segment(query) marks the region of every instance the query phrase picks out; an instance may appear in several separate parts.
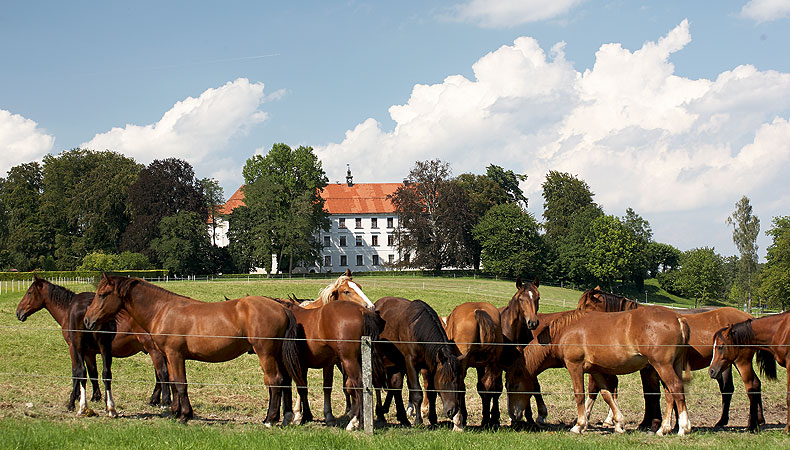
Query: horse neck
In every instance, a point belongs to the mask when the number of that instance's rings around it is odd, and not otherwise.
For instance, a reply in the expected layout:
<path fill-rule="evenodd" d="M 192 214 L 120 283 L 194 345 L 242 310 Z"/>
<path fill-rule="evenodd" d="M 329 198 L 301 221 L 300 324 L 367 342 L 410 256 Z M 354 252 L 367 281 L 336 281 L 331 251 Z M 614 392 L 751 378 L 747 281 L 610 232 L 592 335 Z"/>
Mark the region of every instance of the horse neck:
<path fill-rule="evenodd" d="M 151 293 L 152 287 L 145 284 L 138 284 L 131 289 L 127 297 L 123 299 L 123 306 L 134 320 L 146 330 L 151 331 L 150 325 L 161 310 L 186 302 L 186 298 L 165 291 Z"/>
<path fill-rule="evenodd" d="M 69 316 L 70 306 L 68 306 L 54 300 L 53 293 L 54 285 L 49 285 L 47 288 L 47 292 L 42 296 L 44 297 L 43 306 L 62 327 L 66 327 Z"/>
<path fill-rule="evenodd" d="M 790 315 L 786 314 L 778 314 L 773 316 L 769 316 L 757 319 L 751 320 L 751 326 L 754 333 L 754 338 L 752 344 L 757 347 L 764 347 L 765 350 L 771 351 L 774 340 L 780 336 L 783 324 L 786 328 L 788 319 Z M 787 344 L 783 342 L 782 344 Z"/>

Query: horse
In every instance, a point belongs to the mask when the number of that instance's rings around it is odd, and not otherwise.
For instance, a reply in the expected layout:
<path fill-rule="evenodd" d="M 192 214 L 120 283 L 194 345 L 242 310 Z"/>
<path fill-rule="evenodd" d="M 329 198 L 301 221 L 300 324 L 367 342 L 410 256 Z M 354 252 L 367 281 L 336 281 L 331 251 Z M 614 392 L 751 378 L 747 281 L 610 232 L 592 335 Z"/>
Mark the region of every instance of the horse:
<path fill-rule="evenodd" d="M 347 269 L 345 273 L 339 277 L 335 282 L 330 284 L 320 291 L 318 297 L 314 300 L 301 301 L 300 306 L 307 309 L 319 308 L 333 301 L 341 300 L 350 301 L 361 305 L 371 310 L 375 310 L 375 307 L 368 297 L 364 294 L 360 285 L 353 281 L 350 269 Z"/>
<path fill-rule="evenodd" d="M 715 379 L 741 357 L 742 350 L 746 348 L 756 351 L 758 364 L 767 378 L 772 380 L 776 380 L 776 365 L 777 361 L 782 367 L 790 368 L 790 313 L 787 312 L 755 319 L 749 319 L 718 330 L 714 335 L 713 342 L 713 354 L 708 374 Z M 790 370 L 787 370 L 787 413 L 785 433 L 790 433 Z"/>
<path fill-rule="evenodd" d="M 748 313 L 729 307 L 713 309 L 699 308 L 689 310 L 683 309 L 673 311 L 682 314 L 689 325 L 691 332 L 687 357 L 692 371 L 707 368 L 710 364 L 713 350 L 711 345 L 714 333 L 723 327 L 753 318 Z M 745 386 L 750 405 L 748 429 L 755 430 L 765 423 L 761 395 L 761 383 L 752 366 L 754 351 L 748 348 L 739 348 L 740 355 L 734 360 Z M 663 306 L 640 304 L 619 295 L 603 292 L 597 287 L 583 293 L 576 308 L 603 312 L 633 310 L 649 311 L 656 308 L 665 309 Z M 639 427 L 646 428 L 661 419 L 660 401 L 657 395 L 659 388 L 657 378 L 649 372 L 642 375 L 645 397 L 645 418 Z M 731 365 L 718 375 L 717 380 L 722 397 L 722 408 L 721 417 L 714 427 L 719 428 L 726 426 L 729 420 L 729 411 L 734 389 Z"/>
<path fill-rule="evenodd" d="M 158 348 L 165 353 L 171 382 L 174 387 L 171 409 L 173 416 L 185 422 L 192 418 L 193 412 L 188 396 L 185 363 L 187 359 L 209 362 L 224 362 L 235 358 L 251 349 L 257 354 L 269 393 L 269 405 L 264 425 L 270 427 L 279 420 L 281 400 L 284 409 L 283 424 L 289 423 L 292 417 L 290 378 L 282 361 L 282 338 L 289 332 L 295 334 L 297 325 L 293 313 L 276 301 L 265 297 L 247 297 L 237 300 L 207 303 L 176 294 L 138 278 L 119 277 L 103 274 L 92 302 L 84 317 L 85 328 L 92 330 L 124 309 L 152 336 Z"/>
<path fill-rule="evenodd" d="M 98 373 L 95 355 L 101 354 L 103 367 L 102 378 L 105 385 L 105 403 L 107 414 L 114 418 L 117 414 L 111 388 L 111 366 L 113 357 L 120 358 L 128 357 L 143 351 L 150 355 L 155 369 L 156 385 L 149 401 L 150 405 L 170 404 L 170 388 L 168 384 L 168 373 L 164 356 L 156 347 L 151 337 L 127 314 L 118 314 L 115 320 L 107 323 L 98 332 L 90 333 L 85 331 L 83 320 L 86 311 L 94 296 L 93 292 L 85 292 L 77 294 L 66 288 L 52 283 L 34 274 L 34 280 L 17 307 L 16 312 L 17 319 L 23 322 L 30 316 L 43 308 L 47 310 L 62 328 L 62 334 L 68 346 L 72 364 L 73 388 L 66 406 L 69 411 L 74 411 L 76 398 L 80 396 L 80 405 L 77 415 L 84 415 L 87 410 L 86 378 L 90 379 L 93 388 L 92 401 L 101 401 L 101 393 L 98 383 Z"/>
<path fill-rule="evenodd" d="M 370 336 L 372 341 L 377 341 L 385 323 L 377 313 L 352 302 L 340 300 L 330 302 L 316 308 L 305 308 L 289 302 L 284 302 L 293 313 L 298 325 L 297 334 L 288 338 L 283 345 L 283 355 L 287 370 L 296 383 L 300 398 L 294 412 L 294 423 L 304 423 L 313 419 L 308 402 L 306 376 L 308 368 L 324 368 L 324 416 L 328 425 L 335 422 L 331 405 L 332 378 L 334 366 L 339 365 L 342 369 L 346 394 L 351 399 L 350 420 L 346 428 L 349 432 L 358 429 L 361 422 L 362 388 L 361 349 L 360 340 L 362 336 Z M 384 375 L 383 365 L 373 345 L 372 364 L 376 384 L 382 386 Z"/>
<path fill-rule="evenodd" d="M 482 400 L 482 418 L 481 427 L 498 427 L 500 422 L 499 399 L 502 389 L 502 367 L 500 363 L 504 339 L 500 322 L 500 315 L 498 309 L 490 303 L 484 302 L 468 302 L 457 306 L 447 318 L 446 332 L 449 339 L 455 342 L 461 355 L 459 359 L 462 364 L 462 373 L 466 373 L 469 367 L 476 368 L 478 377 L 477 390 Z M 462 416 L 465 423 L 467 415 L 464 401 Z"/>
<path fill-rule="evenodd" d="M 573 384 L 577 408 L 577 421 L 571 431 L 575 433 L 583 433 L 588 426 L 583 373 L 591 373 L 599 386 L 608 386 L 606 375 L 616 375 L 629 373 L 643 369 L 649 364 L 655 369 L 666 387 L 667 410 L 657 434 L 663 435 L 671 431 L 671 409 L 673 404 L 677 406 L 679 435 L 686 435 L 691 429 L 686 408 L 683 382 L 688 372 L 688 364 L 685 356 L 689 333 L 688 325 L 683 317 L 668 310 L 655 310 L 649 314 L 628 311 L 616 313 L 589 312 L 581 310 L 565 311 L 557 314 L 538 335 L 538 339 L 525 347 L 523 352 L 527 372 L 534 377 L 548 367 L 564 366 L 569 371 Z M 615 432 L 624 432 L 624 418 L 610 390 L 603 390 L 601 395 L 614 412 Z"/>
<path fill-rule="evenodd" d="M 428 420 L 431 425 L 438 423 L 435 404 L 437 391 L 442 400 L 445 415 L 453 421 L 453 429 L 460 432 L 463 428 L 462 417 L 463 396 L 465 392 L 464 375 L 457 347 L 449 339 L 436 312 L 426 303 L 420 300 L 411 301 L 404 298 L 384 297 L 375 302 L 376 309 L 386 322 L 384 330 L 381 334 L 381 339 L 390 341 L 381 347 L 389 367 L 390 383 L 393 389 L 388 390 L 384 404 L 381 404 L 380 392 L 377 392 L 377 418 L 382 421 L 391 401 L 395 399 L 397 418 L 402 425 L 410 425 L 403 404 L 401 393 L 403 375 L 406 374 L 409 391 L 409 409 L 415 416 L 414 426 L 421 425 L 423 421 L 420 405 L 423 395 L 419 380 L 421 370 L 426 369 L 428 376 L 427 396 L 429 400 Z"/>

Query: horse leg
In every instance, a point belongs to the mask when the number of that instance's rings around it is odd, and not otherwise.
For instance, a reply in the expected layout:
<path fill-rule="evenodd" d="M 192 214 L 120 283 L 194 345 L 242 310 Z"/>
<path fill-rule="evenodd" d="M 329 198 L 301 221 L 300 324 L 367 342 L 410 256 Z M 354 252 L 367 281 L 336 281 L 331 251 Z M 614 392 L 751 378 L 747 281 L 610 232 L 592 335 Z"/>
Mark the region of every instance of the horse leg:
<path fill-rule="evenodd" d="M 327 425 L 333 425 L 336 421 L 332 411 L 331 398 L 334 370 L 334 366 L 331 366 L 323 368 L 323 397 L 324 395 L 323 411 L 325 419 Z"/>
<path fill-rule="evenodd" d="M 112 361 L 112 335 L 107 334 L 99 338 L 99 346 L 102 358 L 103 368 L 102 373 L 102 377 L 105 389 L 105 402 L 107 415 L 114 418 L 118 416 L 111 390 L 112 380 L 112 373 L 111 369 Z"/>
<path fill-rule="evenodd" d="M 413 410 L 415 417 L 413 426 L 423 425 L 422 413 L 420 409 L 423 397 L 422 390 L 419 381 L 419 372 L 413 364 L 407 364 L 407 383 L 409 391 L 409 407 Z"/>
<path fill-rule="evenodd" d="M 617 403 L 615 394 L 607 389 L 611 389 L 610 380 L 611 378 L 599 373 L 593 373 L 591 377 L 597 384 L 599 388 L 609 388 L 601 390 L 602 397 L 609 407 L 610 411 L 610 415 L 612 415 L 614 420 L 615 433 L 624 433 L 625 419 Z"/>
<path fill-rule="evenodd" d="M 662 420 L 662 416 L 660 404 L 660 379 L 655 369 L 651 366 L 647 366 L 640 371 L 640 375 L 643 388 L 643 392 L 645 405 L 645 413 L 642 422 L 636 427 L 640 430 L 649 430 L 656 431 L 659 427 Z"/>
<path fill-rule="evenodd" d="M 759 431 L 760 426 L 765 424 L 765 420 L 763 414 L 761 391 L 761 383 L 754 370 L 752 364 L 752 352 L 747 352 L 749 355 L 748 360 L 745 356 L 737 358 L 734 363 L 739 372 L 744 384 L 750 404 L 750 410 L 748 424 L 749 431 Z"/>
<path fill-rule="evenodd" d="M 426 383 L 425 388 L 425 398 L 422 405 L 427 405 L 427 408 L 421 408 L 422 413 L 427 416 L 430 424 L 434 425 L 438 422 L 438 418 L 436 410 L 436 404 L 437 394 L 434 380 L 423 372 L 424 376 L 422 380 Z"/>
<path fill-rule="evenodd" d="M 732 367 L 731 365 L 722 371 L 716 379 L 718 383 L 722 399 L 721 408 L 722 408 L 720 420 L 714 425 L 714 428 L 722 428 L 726 426 L 729 420 L 729 411 L 732 398 L 734 391 L 734 387 L 732 373 Z"/>
<path fill-rule="evenodd" d="M 490 415 L 491 403 L 491 398 L 485 383 L 485 375 L 483 367 L 476 367 L 477 375 L 477 390 L 482 402 L 482 414 L 481 427 L 489 427 L 491 419 Z"/>
<path fill-rule="evenodd" d="M 77 415 L 81 415 L 85 414 L 87 407 L 86 378 L 86 370 L 83 358 L 78 348 L 73 343 L 69 343 L 69 347 L 72 364 L 72 370 L 73 390 L 69 401 L 67 404 L 67 409 L 72 412 L 75 408 L 76 395 L 80 395 L 79 408 Z"/>
<path fill-rule="evenodd" d="M 786 426 L 784 427 L 784 431 L 786 434 L 790 433 L 790 368 L 787 371 L 787 392 L 786 399 L 787 411 Z M 790 367 L 790 356 L 787 356 L 785 363 L 785 368 Z"/>
<path fill-rule="evenodd" d="M 683 369 L 676 360 L 677 367 L 666 365 L 653 365 L 666 387 L 665 393 L 667 397 L 666 406 L 666 410 L 661 427 L 655 434 L 661 436 L 671 431 L 671 418 L 673 409 L 673 405 L 677 408 L 678 420 L 678 435 L 682 436 L 691 431 L 691 425 L 689 420 L 685 401 L 684 386 L 680 376 Z"/>
<path fill-rule="evenodd" d="M 580 434 L 586 431 L 588 425 L 585 413 L 585 404 L 584 377 L 582 365 L 573 363 L 575 364 L 565 364 L 570 375 L 572 382 L 574 391 L 574 395 L 577 407 L 577 419 L 576 424 L 572 427 L 571 432 L 578 434 Z"/>
<path fill-rule="evenodd" d="M 100 401 L 102 398 L 102 396 L 98 381 L 98 372 L 96 358 L 96 354 L 91 353 L 84 355 L 84 362 L 87 369 L 87 373 L 92 387 L 92 395 L 90 399 L 92 401 Z"/>
<path fill-rule="evenodd" d="M 591 372 L 588 376 L 588 389 L 589 393 L 587 398 L 585 402 L 585 416 L 587 421 L 589 422 L 591 417 L 591 412 L 598 395 L 601 389 L 601 388 Z"/>
<path fill-rule="evenodd" d="M 548 414 L 548 410 L 542 395 L 540 385 L 536 376 L 534 379 L 534 395 L 538 416 L 536 420 L 538 425 L 545 425 Z M 531 409 L 530 411 L 530 420 L 531 418 Z"/>
<path fill-rule="evenodd" d="M 501 418 L 499 401 L 503 389 L 502 372 L 501 368 L 492 368 L 490 367 L 486 369 L 487 375 L 487 386 L 491 396 L 491 404 L 492 402 L 490 421 L 494 428 L 499 428 Z"/>
<path fill-rule="evenodd" d="M 293 421 L 294 415 L 291 402 L 291 379 L 285 375 L 286 372 L 282 364 L 274 355 L 278 353 L 274 351 L 268 343 L 255 343 L 254 348 L 255 352 L 258 356 L 260 366 L 264 374 L 264 382 L 268 386 L 269 396 L 269 403 L 266 417 L 264 421 L 264 425 L 269 428 L 277 424 L 280 418 L 280 407 L 282 402 L 283 408 L 283 426 L 287 425 Z M 304 387 L 304 397 L 303 406 L 310 407 L 307 403 L 306 386 Z M 302 398 L 302 393 L 299 387 L 296 388 Z"/>
<path fill-rule="evenodd" d="M 346 429 L 348 431 L 353 431 L 359 428 L 361 421 L 360 409 L 362 404 L 362 389 L 361 368 L 356 359 L 348 359 L 343 361 L 344 372 L 346 376 L 345 384 L 345 390 L 351 399 L 351 406 L 350 419 Z"/>
<path fill-rule="evenodd" d="M 184 424 L 193 417 L 193 411 L 188 397 L 187 384 L 185 369 L 185 361 L 181 354 L 174 352 L 167 352 L 168 369 L 173 388 L 175 392 L 173 401 L 171 407 L 172 414 L 174 418 L 180 418 Z"/>
<path fill-rule="evenodd" d="M 385 403 L 386 410 L 388 410 L 389 401 L 393 401 L 396 409 L 396 418 L 401 425 L 410 426 L 411 424 L 408 419 L 408 415 L 404 406 L 404 403 L 402 395 L 403 381 L 404 373 L 396 373 L 391 380 L 391 388 L 388 393 Z"/>
<path fill-rule="evenodd" d="M 163 353 L 156 348 L 152 348 L 147 350 L 152 361 L 155 370 L 156 384 L 149 402 L 150 405 L 159 405 L 161 396 L 161 405 L 163 406 L 171 404 L 171 386 L 169 382 L 169 377 L 167 367 L 167 363 Z"/>
<path fill-rule="evenodd" d="M 607 390 L 611 393 L 615 402 L 617 401 L 619 381 L 618 377 L 615 375 L 606 375 L 602 374 L 602 376 L 605 381 L 605 386 Z M 603 425 L 608 426 L 615 426 L 615 414 L 613 410 L 609 407 L 608 412 L 606 419 L 603 421 Z"/>
<path fill-rule="evenodd" d="M 421 372 L 421 376 L 423 381 L 423 385 L 427 387 L 424 393 L 424 398 L 421 406 L 421 410 L 423 415 L 428 416 L 430 411 L 429 397 L 428 396 L 429 392 L 428 387 L 431 383 L 429 382 L 429 378 L 427 370 L 423 369 Z"/>

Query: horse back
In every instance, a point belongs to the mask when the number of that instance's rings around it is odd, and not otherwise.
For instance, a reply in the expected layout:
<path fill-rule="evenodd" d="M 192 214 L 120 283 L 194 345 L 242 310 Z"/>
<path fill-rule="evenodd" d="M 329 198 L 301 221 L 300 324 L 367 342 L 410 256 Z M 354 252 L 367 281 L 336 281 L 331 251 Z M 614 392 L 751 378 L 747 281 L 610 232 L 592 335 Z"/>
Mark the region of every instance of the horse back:
<path fill-rule="evenodd" d="M 473 365 L 477 362 L 482 364 L 492 359 L 498 359 L 502 351 L 502 345 L 485 345 L 489 344 L 500 344 L 504 341 L 501 324 L 499 310 L 491 304 L 486 302 L 468 302 L 457 306 L 448 317 L 446 329 L 448 338 L 454 341 L 461 353 L 468 362 Z"/>

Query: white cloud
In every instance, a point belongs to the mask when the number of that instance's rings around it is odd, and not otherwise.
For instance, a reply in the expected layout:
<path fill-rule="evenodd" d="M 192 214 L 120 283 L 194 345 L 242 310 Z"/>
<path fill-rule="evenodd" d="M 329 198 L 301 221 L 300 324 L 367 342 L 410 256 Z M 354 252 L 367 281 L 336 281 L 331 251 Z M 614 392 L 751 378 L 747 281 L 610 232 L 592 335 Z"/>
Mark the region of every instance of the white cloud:
<path fill-rule="evenodd" d="M 461 21 L 474 23 L 487 28 L 508 27 L 555 18 L 564 14 L 586 0 L 471 0 L 465 3 L 456 5 L 454 9 L 453 19 Z"/>
<path fill-rule="evenodd" d="M 0 161 L 0 176 L 5 176 L 7 171 L 16 165 L 40 159 L 51 150 L 54 144 L 54 138 L 39 128 L 36 122 L 5 110 L 0 110 L 0 153 L 2 157 Z"/>
<path fill-rule="evenodd" d="M 220 87 L 207 89 L 197 98 L 190 97 L 178 102 L 155 123 L 141 126 L 129 124 L 122 128 L 114 128 L 105 133 L 98 134 L 80 147 L 89 149 L 117 151 L 132 157 L 143 164 L 158 158 L 171 157 L 183 159 L 195 166 L 196 172 L 207 173 L 223 182 L 228 171 L 236 168 L 229 159 L 219 157 L 233 137 L 247 132 L 249 128 L 265 120 L 268 114 L 258 109 L 266 100 L 263 83 L 250 83 L 247 79 L 239 78 Z M 275 98 L 281 97 L 282 93 L 278 91 L 273 94 Z"/>
<path fill-rule="evenodd" d="M 755 21 L 759 23 L 772 21 L 788 17 L 790 17 L 790 1 L 786 0 L 751 0 L 741 9 L 741 16 Z"/>
<path fill-rule="evenodd" d="M 466 172 L 482 173 L 491 162 L 530 175 L 523 187 L 531 200 L 531 208 L 539 214 L 542 181 L 549 169 L 575 173 L 590 184 L 598 202 L 608 211 L 620 214 L 628 207 L 633 207 L 641 214 L 665 217 L 671 213 L 716 209 L 711 215 L 725 217 L 743 193 L 770 191 L 769 186 L 783 186 L 790 173 L 790 74 L 759 70 L 747 64 L 719 74 L 715 80 L 692 79 L 676 75 L 670 56 L 691 42 L 688 21 L 684 21 L 665 36 L 632 52 L 615 43 L 600 46 L 593 67 L 580 74 L 564 59 L 562 42 L 546 54 L 533 38 L 523 37 L 480 58 L 473 66 L 474 78 L 452 75 L 437 85 L 415 85 L 407 103 L 389 108 L 395 128 L 387 132 L 373 119 L 368 119 L 347 132 L 343 141 L 316 149 L 332 179 L 345 173 L 345 164 L 350 162 L 357 181 L 400 181 L 417 161 L 438 158 L 451 163 L 456 174 Z"/>

